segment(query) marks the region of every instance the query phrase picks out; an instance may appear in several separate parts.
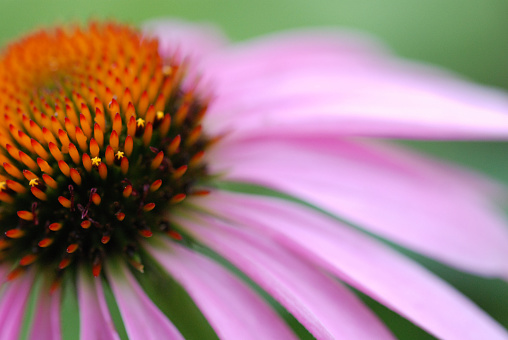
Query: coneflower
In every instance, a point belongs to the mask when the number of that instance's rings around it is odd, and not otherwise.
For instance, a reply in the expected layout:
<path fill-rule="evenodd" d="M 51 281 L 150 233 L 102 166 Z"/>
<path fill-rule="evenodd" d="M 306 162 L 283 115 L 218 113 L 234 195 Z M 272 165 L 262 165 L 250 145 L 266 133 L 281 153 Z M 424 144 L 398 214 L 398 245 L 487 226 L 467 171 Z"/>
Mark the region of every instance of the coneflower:
<path fill-rule="evenodd" d="M 148 296 L 138 281 L 147 265 L 173 277 L 186 290 L 220 339 L 295 339 L 293 331 L 252 285 L 268 293 L 317 338 L 393 338 L 389 330 L 339 280 L 365 293 L 439 338 L 507 339 L 508 333 L 465 297 L 415 263 L 359 230 L 362 228 L 444 262 L 478 274 L 506 276 L 508 244 L 504 221 L 493 203 L 495 191 L 489 182 L 466 171 L 413 155 L 377 141 L 356 140 L 350 137 L 459 138 L 508 138 L 508 103 L 503 95 L 453 80 L 446 80 L 394 64 L 368 50 L 317 35 L 311 39 L 284 37 L 234 48 L 221 48 L 191 25 L 156 25 L 143 32 L 115 23 L 93 23 L 85 27 L 58 28 L 37 32 L 6 47 L 0 59 L 0 182 L 0 279 L 3 284 L 0 303 L 0 339 L 18 339 L 29 295 L 36 281 L 41 281 L 29 337 L 35 339 L 59 339 L 62 290 L 72 288 L 79 302 L 81 339 L 118 339 L 117 326 L 112 322 L 102 287 L 111 287 L 129 339 L 177 339 L 185 336 Z M 155 292 L 159 299 L 172 299 L 166 292 Z M 242 271 L 253 283 L 235 274 Z"/>

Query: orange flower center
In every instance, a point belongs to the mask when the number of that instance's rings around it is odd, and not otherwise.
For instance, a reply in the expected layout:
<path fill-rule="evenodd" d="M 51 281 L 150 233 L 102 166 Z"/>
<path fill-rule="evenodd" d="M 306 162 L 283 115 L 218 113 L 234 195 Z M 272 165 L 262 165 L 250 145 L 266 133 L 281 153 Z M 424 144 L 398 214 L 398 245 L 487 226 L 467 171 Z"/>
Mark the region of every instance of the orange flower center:
<path fill-rule="evenodd" d="M 176 233 L 169 229 L 167 210 L 190 194 L 201 193 L 194 187 L 207 177 L 206 167 L 201 161 L 209 140 L 203 136 L 200 122 L 207 108 L 191 89 L 182 88 L 185 67 L 175 58 L 163 59 L 158 51 L 158 42 L 128 27 L 115 24 L 91 24 L 86 28 L 60 29 L 38 32 L 9 46 L 0 58 L 0 114 L 4 122 L 0 126 L 0 234 L 0 261 L 18 264 L 11 274 L 12 278 L 29 266 L 54 269 L 58 278 L 66 267 L 89 262 L 95 276 L 99 275 L 103 261 L 108 254 L 121 254 L 138 269 L 142 269 L 138 254 L 140 238 L 149 237 L 155 232 Z"/>

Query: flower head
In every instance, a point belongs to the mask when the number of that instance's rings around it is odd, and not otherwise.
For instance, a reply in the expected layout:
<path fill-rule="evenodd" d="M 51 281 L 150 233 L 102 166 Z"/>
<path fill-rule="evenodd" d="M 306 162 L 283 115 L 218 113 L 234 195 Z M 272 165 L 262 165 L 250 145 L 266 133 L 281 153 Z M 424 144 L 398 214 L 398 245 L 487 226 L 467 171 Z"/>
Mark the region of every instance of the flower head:
<path fill-rule="evenodd" d="M 165 292 L 146 292 L 138 281 L 147 267 L 161 280 L 171 275 L 185 290 L 219 338 L 295 339 L 294 332 L 251 285 L 269 294 L 317 338 L 393 338 L 389 330 L 339 280 L 376 299 L 437 337 L 507 339 L 508 333 L 479 308 L 435 276 L 361 230 L 365 230 L 465 270 L 484 275 L 507 275 L 508 236 L 503 219 L 493 204 L 494 191 L 489 181 L 457 168 L 411 154 L 379 141 L 358 140 L 350 137 L 493 138 L 508 136 L 508 103 L 503 95 L 454 80 L 445 80 L 390 62 L 363 48 L 321 36 L 294 39 L 288 36 L 231 48 L 221 47 L 195 27 L 178 24 L 151 26 L 146 34 L 124 25 L 92 23 L 88 27 L 40 31 L 7 47 L 0 59 L 0 106 L 5 123 L 0 126 L 0 232 L 0 281 L 4 286 L 0 303 L 0 338 L 12 339 L 19 335 L 28 295 L 35 281 L 43 281 L 31 327 L 31 337 L 60 339 L 60 303 L 64 287 L 75 289 L 79 303 L 82 339 L 118 339 L 117 326 L 112 322 L 102 286 L 111 287 L 129 339 L 181 338 L 187 334 L 164 313 L 159 300 L 172 300 Z M 234 268 L 244 273 L 254 284 L 237 275 Z"/>
<path fill-rule="evenodd" d="M 62 30 L 37 33 L 9 48 L 2 59 L 0 72 L 3 86 L 0 100 L 3 105 L 5 122 L 2 133 L 2 162 L 4 171 L 2 196 L 4 221 L 10 221 L 3 224 L 2 259 L 19 263 L 10 274 L 11 278 L 29 265 L 39 266 L 60 276 L 66 267 L 92 264 L 94 276 L 98 276 L 105 258 L 110 254 L 123 255 L 139 270 L 143 268 L 136 255 L 141 237 L 151 237 L 153 232 L 168 231 L 169 223 L 161 212 L 192 194 L 192 184 L 207 175 L 199 159 L 208 142 L 201 132 L 201 120 L 207 106 L 197 98 L 191 89 L 183 90 L 180 85 L 184 66 L 167 59 L 164 63 L 158 53 L 157 40 L 141 39 L 141 34 L 131 28 L 113 24 L 108 25 L 94 24 L 84 29 Z"/>

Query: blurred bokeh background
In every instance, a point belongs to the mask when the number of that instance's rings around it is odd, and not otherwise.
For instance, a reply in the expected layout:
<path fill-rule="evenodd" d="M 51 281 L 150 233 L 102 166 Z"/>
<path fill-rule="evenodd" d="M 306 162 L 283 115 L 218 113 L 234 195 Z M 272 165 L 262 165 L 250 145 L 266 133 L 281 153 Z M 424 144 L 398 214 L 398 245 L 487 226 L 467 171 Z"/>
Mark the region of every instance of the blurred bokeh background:
<path fill-rule="evenodd" d="M 400 56 L 445 67 L 473 81 L 508 90 L 508 0 L 360 0 L 213 0 L 189 0 L 185 1 L 165 0 L 89 0 L 85 1 L 57 0 L 32 1 L 20 0 L 0 0 L 0 45 L 4 44 L 13 39 L 42 26 L 93 19 L 111 18 L 137 24 L 153 18 L 174 17 L 217 24 L 233 41 L 296 27 L 323 26 L 342 27 L 361 31 L 375 36 Z M 508 144 L 499 142 L 400 142 L 406 145 L 432 155 L 454 161 L 498 179 L 502 185 L 508 185 Z M 450 269 L 415 255 L 411 255 L 468 295 L 495 318 L 508 328 L 508 285 L 501 281 L 476 278 Z M 365 298 L 401 338 L 430 338 L 407 322 Z"/>

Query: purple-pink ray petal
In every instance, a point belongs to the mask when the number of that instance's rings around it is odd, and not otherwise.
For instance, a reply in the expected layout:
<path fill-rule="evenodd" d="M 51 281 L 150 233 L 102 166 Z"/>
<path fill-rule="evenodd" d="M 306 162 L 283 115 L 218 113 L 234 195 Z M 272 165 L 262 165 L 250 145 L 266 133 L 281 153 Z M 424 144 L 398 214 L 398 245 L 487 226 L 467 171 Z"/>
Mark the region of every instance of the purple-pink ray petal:
<path fill-rule="evenodd" d="M 225 173 L 224 179 L 243 181 L 265 185 L 298 197 L 382 236 L 422 253 L 463 269 L 484 275 L 508 277 L 508 234 L 503 214 L 494 202 L 494 185 L 482 177 L 427 158 L 416 156 L 392 146 L 333 138 L 297 138 L 269 136 L 260 136 L 256 138 L 238 140 L 233 144 L 221 144 L 209 154 L 212 172 Z"/>
<path fill-rule="evenodd" d="M 48 287 L 44 286 L 39 293 L 37 300 L 37 304 L 33 321 L 32 322 L 29 339 L 38 340 L 58 340 L 62 338 L 61 329 L 60 307 L 61 299 L 61 290 L 57 289 L 49 292 Z"/>
<path fill-rule="evenodd" d="M 80 316 L 80 340 L 92 339 L 101 340 L 118 340 L 120 339 L 110 315 L 104 294 L 100 278 L 94 278 L 83 269 L 79 271 L 78 284 L 78 296 Z"/>
<path fill-rule="evenodd" d="M 61 292 L 59 288 L 51 292 L 45 286 L 39 293 L 37 300 L 37 305 L 32 323 L 29 339 L 40 340 L 58 340 L 62 338 L 62 333 L 60 325 L 60 312 Z"/>
<path fill-rule="evenodd" d="M 31 290 L 34 278 L 32 273 L 26 273 L 11 282 L 6 283 L 0 296 L 0 339 L 18 339 L 22 325 L 28 298 Z"/>
<path fill-rule="evenodd" d="M 214 83 L 216 95 L 206 124 L 216 131 L 228 131 L 242 135 L 261 130 L 278 132 L 282 130 L 300 133 L 308 133 L 434 139 L 508 138 L 508 97 L 500 92 L 465 82 L 437 69 L 409 64 L 372 48 L 361 46 L 361 42 L 351 43 L 356 37 L 346 37 L 328 32 L 314 31 L 268 37 L 229 48 L 210 56 L 203 67 L 205 78 Z"/>
<path fill-rule="evenodd" d="M 227 40 L 217 28 L 210 24 L 202 24 L 190 23 L 180 20 L 174 19 L 170 20 L 164 19 L 147 21 L 143 26 L 143 30 L 147 35 L 156 37 L 159 41 L 159 51 L 164 58 L 172 58 L 176 57 L 183 58 L 188 62 L 189 72 L 187 78 L 191 78 L 190 83 L 195 82 L 197 76 L 201 74 L 202 67 L 201 62 L 209 55 L 213 54 L 222 48 L 226 44 Z"/>
<path fill-rule="evenodd" d="M 209 246 L 234 264 L 263 288 L 290 312 L 318 339 L 393 339 L 392 335 L 376 317 L 350 291 L 308 264 L 304 258 L 298 258 L 286 251 L 276 244 L 246 231 L 233 228 L 217 221 L 195 222 L 188 220 L 178 221 L 195 235 L 200 241 Z"/>
<path fill-rule="evenodd" d="M 281 245 L 336 275 L 347 283 L 369 295 L 439 338 L 452 339 L 508 339 L 508 333 L 488 315 L 452 287 L 414 262 L 367 236 L 330 218 L 293 203 L 265 197 L 257 197 L 228 193 L 216 193 L 209 196 L 207 201 L 200 201 L 203 206 L 245 227 L 273 238 Z"/>
<path fill-rule="evenodd" d="M 220 339 L 296 339 L 288 327 L 266 302 L 241 281 L 219 265 L 207 258 L 183 247 L 166 241 L 166 249 L 151 247 L 147 248 L 154 258 L 184 287 L 208 320 Z"/>
<path fill-rule="evenodd" d="M 155 340 L 166 339 L 171 340 L 184 338 L 170 321 L 156 306 L 147 295 L 126 266 L 124 263 L 115 263 L 107 266 L 108 274 L 108 279 L 116 299 L 129 339 L 134 340 Z"/>

